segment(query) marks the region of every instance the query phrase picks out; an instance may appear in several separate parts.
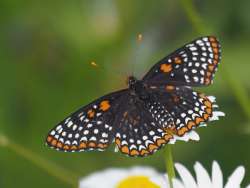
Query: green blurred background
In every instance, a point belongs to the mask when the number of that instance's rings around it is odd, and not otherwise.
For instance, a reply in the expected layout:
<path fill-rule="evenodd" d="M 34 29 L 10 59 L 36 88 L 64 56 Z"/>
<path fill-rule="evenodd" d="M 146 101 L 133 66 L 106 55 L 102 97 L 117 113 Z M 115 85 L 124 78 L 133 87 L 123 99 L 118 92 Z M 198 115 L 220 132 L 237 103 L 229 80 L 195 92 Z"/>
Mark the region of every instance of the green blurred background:
<path fill-rule="evenodd" d="M 224 172 L 224 177 L 228 177 L 235 167 L 242 164 L 246 167 L 246 177 L 243 184 L 250 182 L 250 83 L 250 60 L 249 56 L 250 44 L 250 1 L 216 0 L 203 1 L 139 0 L 73 1 L 34 1 L 0 0 L 0 59 L 1 67 L 0 81 L 1 85 L 0 100 L 0 134 L 8 138 L 10 143 L 0 149 L 0 187 L 7 188 L 18 187 L 57 187 L 64 188 L 72 186 L 54 175 L 64 173 L 71 181 L 95 171 L 111 167 L 126 167 L 136 165 L 150 165 L 162 172 L 165 170 L 164 157 L 164 152 L 160 151 L 147 158 L 129 158 L 113 151 L 113 146 L 104 152 L 74 153 L 62 153 L 52 150 L 45 146 L 44 141 L 48 131 L 57 123 L 79 107 L 106 93 L 125 87 L 126 76 L 134 71 L 136 76 L 140 77 L 155 63 L 164 56 L 186 43 L 201 35 L 216 35 L 220 39 L 222 46 L 222 62 L 216 75 L 214 84 L 207 88 L 197 89 L 211 95 L 215 95 L 221 111 L 225 112 L 227 116 L 218 121 L 212 122 L 208 128 L 202 128 L 198 130 L 201 138 L 200 142 L 178 143 L 173 146 L 174 160 L 182 163 L 191 169 L 195 161 L 201 161 L 210 171 L 212 160 L 218 160 Z M 136 37 L 140 32 L 143 36 L 143 40 L 139 45 L 136 41 Z M 100 67 L 96 68 L 89 65 L 91 61 L 95 61 Z M 4 146 L 3 138 L 0 138 L 0 146 Z M 194 7 L 197 12 L 192 11 Z"/>

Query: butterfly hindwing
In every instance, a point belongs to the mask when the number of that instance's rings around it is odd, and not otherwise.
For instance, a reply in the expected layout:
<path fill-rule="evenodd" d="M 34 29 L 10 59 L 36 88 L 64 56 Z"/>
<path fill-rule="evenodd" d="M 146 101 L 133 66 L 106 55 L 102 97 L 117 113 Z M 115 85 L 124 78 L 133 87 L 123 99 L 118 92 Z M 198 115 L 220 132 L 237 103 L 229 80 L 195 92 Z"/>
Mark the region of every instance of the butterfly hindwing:
<path fill-rule="evenodd" d="M 157 96 L 158 102 L 165 106 L 166 109 L 170 114 L 173 119 L 175 127 L 175 133 L 179 136 L 183 136 L 187 132 L 191 131 L 191 130 L 196 128 L 205 123 L 213 116 L 213 103 L 208 97 L 201 93 L 193 91 L 191 88 L 184 86 L 176 86 L 168 85 L 164 87 L 157 88 L 154 95 Z"/>
<path fill-rule="evenodd" d="M 127 105 L 124 109 L 120 115 L 119 119 L 116 124 L 117 127 L 115 135 L 115 142 L 118 148 L 122 153 L 132 157 L 137 156 L 141 157 L 149 155 L 160 149 L 164 145 L 169 142 L 169 140 L 174 137 L 169 134 L 164 128 L 164 126 L 158 123 L 157 119 L 152 116 L 145 108 L 145 105 L 140 103 L 134 103 L 128 101 Z"/>
<path fill-rule="evenodd" d="M 112 142 L 113 138 L 113 128 L 114 114 L 120 102 L 123 95 L 128 90 L 122 90 L 102 97 L 93 102 L 86 106 L 81 108 L 60 123 L 50 131 L 47 137 L 46 142 L 49 146 L 55 149 L 62 151 L 68 151 L 72 152 L 74 151 L 97 150 L 102 150 L 106 148 Z"/>
<path fill-rule="evenodd" d="M 221 52 L 220 45 L 217 39 L 212 36 L 199 38 L 187 44 L 182 47 L 161 60 L 154 66 L 151 69 L 143 78 L 144 82 L 150 84 L 166 84 L 183 85 L 194 86 L 209 85 L 212 81 L 216 70 L 221 58 Z"/>

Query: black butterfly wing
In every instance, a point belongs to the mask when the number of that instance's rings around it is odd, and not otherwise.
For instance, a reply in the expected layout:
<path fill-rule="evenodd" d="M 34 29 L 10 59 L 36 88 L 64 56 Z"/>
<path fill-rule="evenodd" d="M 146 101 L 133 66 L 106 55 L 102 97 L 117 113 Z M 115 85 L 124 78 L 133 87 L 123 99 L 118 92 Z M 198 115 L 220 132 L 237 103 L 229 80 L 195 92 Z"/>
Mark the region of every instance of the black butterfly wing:
<path fill-rule="evenodd" d="M 132 157 L 137 156 L 141 157 L 149 155 L 160 149 L 164 145 L 170 141 L 173 137 L 167 130 L 167 128 L 170 128 L 173 124 L 172 120 L 169 115 L 167 111 L 162 112 L 162 109 L 158 109 L 154 114 L 150 113 L 147 109 L 148 105 L 147 105 L 142 101 L 133 99 L 129 97 L 125 105 L 122 106 L 123 110 L 117 110 L 122 113 L 120 113 L 116 121 L 116 125 L 115 142 L 117 146 L 122 153 Z M 157 118 L 160 113 L 162 118 Z M 156 110 L 150 109 L 154 111 Z"/>
<path fill-rule="evenodd" d="M 113 141 L 114 137 L 114 129 L 113 125 L 114 125 L 115 114 L 118 107 L 122 100 L 123 96 L 125 96 L 128 90 L 122 90 L 107 95 L 102 97 L 98 99 L 86 106 L 81 108 L 72 114 L 67 118 L 61 122 L 50 131 L 46 139 L 46 143 L 51 147 L 58 150 L 63 151 L 70 151 L 68 152 L 91 150 L 104 150 Z"/>
<path fill-rule="evenodd" d="M 151 68 L 149 72 L 144 76 L 143 81 L 150 85 L 157 85 L 170 84 L 179 85 L 198 86 L 207 85 L 211 84 L 221 58 L 221 52 L 220 45 L 218 41 L 214 36 L 208 36 L 199 38 L 187 44 L 182 47 L 161 60 Z"/>
<path fill-rule="evenodd" d="M 154 88 L 156 89 L 153 93 L 154 97 L 160 104 L 164 105 L 166 109 L 170 114 L 173 119 L 175 127 L 175 134 L 179 136 L 183 136 L 187 132 L 191 131 L 191 130 L 196 128 L 210 120 L 212 118 L 214 110 L 214 103 L 206 96 L 204 94 L 193 91 L 190 87 L 182 86 L 173 86 L 169 85 L 165 87 Z"/>

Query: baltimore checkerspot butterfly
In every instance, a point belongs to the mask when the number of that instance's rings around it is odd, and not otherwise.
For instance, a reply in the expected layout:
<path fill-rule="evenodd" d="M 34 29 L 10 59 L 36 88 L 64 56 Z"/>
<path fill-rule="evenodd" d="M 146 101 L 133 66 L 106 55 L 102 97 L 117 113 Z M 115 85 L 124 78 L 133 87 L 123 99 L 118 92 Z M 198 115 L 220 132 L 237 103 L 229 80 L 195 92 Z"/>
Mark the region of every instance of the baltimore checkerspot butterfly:
<path fill-rule="evenodd" d="M 46 139 L 46 143 L 51 147 L 61 151 L 73 152 L 76 151 L 105 150 L 113 141 L 121 152 L 130 156 L 145 156 L 151 154 L 175 138 L 175 136 L 181 137 L 210 120 L 213 116 L 215 103 L 212 99 L 201 93 L 193 91 L 192 87 L 207 86 L 211 84 L 221 58 L 221 51 L 219 42 L 215 37 L 211 36 L 199 38 L 185 45 L 161 60 L 153 66 L 147 74 L 140 80 L 136 79 L 134 76 L 129 77 L 128 88 L 108 94 L 79 109 L 57 125 L 57 126 L 50 131 Z"/>

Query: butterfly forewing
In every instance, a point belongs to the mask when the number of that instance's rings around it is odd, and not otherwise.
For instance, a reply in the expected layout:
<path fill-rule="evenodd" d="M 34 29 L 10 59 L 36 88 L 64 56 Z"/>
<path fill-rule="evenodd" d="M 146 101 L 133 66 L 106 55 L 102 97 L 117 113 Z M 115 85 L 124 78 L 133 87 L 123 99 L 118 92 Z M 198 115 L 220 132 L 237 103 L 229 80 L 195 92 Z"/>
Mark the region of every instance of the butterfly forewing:
<path fill-rule="evenodd" d="M 46 142 L 49 146 L 58 150 L 65 151 L 73 151 L 98 150 L 103 150 L 112 142 L 113 138 L 113 124 L 115 115 L 114 114 L 120 103 L 122 99 L 121 99 L 128 90 L 123 90 L 121 91 L 115 92 L 108 95 L 104 96 L 88 105 L 80 109 L 61 122 L 54 128 L 50 131 L 47 137 Z"/>
<path fill-rule="evenodd" d="M 171 84 L 180 85 L 196 86 L 209 85 L 212 81 L 216 70 L 221 58 L 221 52 L 220 45 L 217 39 L 212 36 L 199 38 L 185 45 L 181 48 L 172 53 L 163 59 L 154 66 L 152 68 L 143 78 L 144 82 L 149 84 L 156 85 L 161 85 L 169 83 Z"/>

